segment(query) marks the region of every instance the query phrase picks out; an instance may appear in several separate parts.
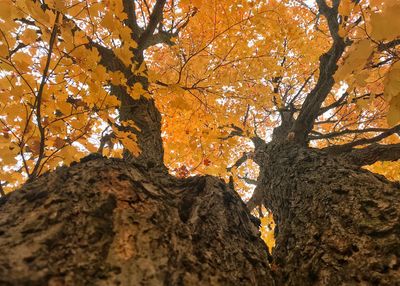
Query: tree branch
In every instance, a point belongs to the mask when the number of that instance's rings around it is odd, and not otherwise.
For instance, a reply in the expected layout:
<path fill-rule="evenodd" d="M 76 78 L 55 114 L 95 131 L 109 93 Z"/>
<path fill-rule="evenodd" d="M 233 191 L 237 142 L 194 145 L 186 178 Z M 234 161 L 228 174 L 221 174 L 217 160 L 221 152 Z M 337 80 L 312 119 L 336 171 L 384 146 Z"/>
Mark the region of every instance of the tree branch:
<path fill-rule="evenodd" d="M 349 94 L 348 92 L 344 92 L 340 98 L 338 100 L 331 104 L 327 106 L 320 108 L 318 115 L 322 115 L 323 114 L 329 110 L 337 107 L 346 102 L 345 100 Z"/>
<path fill-rule="evenodd" d="M 373 144 L 361 149 L 354 149 L 351 151 L 342 155 L 343 156 L 352 163 L 358 166 L 370 165 L 378 161 L 396 161 L 400 159 L 400 143 L 398 144 L 390 144 L 386 145 L 378 144 Z"/>
<path fill-rule="evenodd" d="M 311 79 L 316 71 L 315 69 L 311 74 L 305 81 L 296 94 L 290 101 L 289 104 L 293 104 L 301 93 L 305 87 Z"/>
<path fill-rule="evenodd" d="M 38 175 L 38 171 L 42 161 L 45 155 L 45 129 L 42 124 L 41 108 L 42 102 L 42 97 L 45 85 L 48 79 L 48 72 L 50 67 L 51 59 L 55 43 L 57 38 L 58 28 L 58 23 L 60 12 L 57 11 L 54 25 L 51 34 L 49 42 L 49 49 L 46 61 L 39 88 L 37 93 L 35 102 L 34 106 L 36 107 L 36 119 L 39 132 L 40 136 L 39 154 L 36 163 L 32 172 L 29 176 L 29 180 L 34 179 Z"/>
<path fill-rule="evenodd" d="M 143 51 L 148 44 L 148 42 L 152 36 L 158 25 L 162 20 L 163 18 L 163 9 L 166 2 L 166 0 L 157 0 L 153 8 L 152 14 L 150 15 L 150 19 L 148 25 L 140 37 L 138 45 L 138 50 Z"/>
<path fill-rule="evenodd" d="M 396 47 L 398 45 L 400 45 L 400 39 L 396 39 L 386 43 L 382 43 L 378 45 L 378 50 L 380 51 L 384 51 L 391 48 Z"/>
<path fill-rule="evenodd" d="M 395 127 L 388 129 L 380 134 L 374 137 L 370 138 L 365 138 L 357 140 L 356 141 L 341 145 L 337 145 L 328 147 L 323 149 L 324 150 L 330 153 L 337 154 L 348 152 L 352 151 L 353 147 L 362 145 L 371 144 L 379 141 L 389 136 L 400 132 L 400 125 L 395 126 Z"/>
<path fill-rule="evenodd" d="M 258 181 L 257 180 L 246 177 L 243 177 L 239 176 L 237 177 L 245 182 L 245 183 L 253 185 L 257 185 L 258 183 Z"/>
<path fill-rule="evenodd" d="M 245 162 L 249 159 L 253 157 L 254 153 L 252 152 L 243 152 L 242 156 L 231 166 L 226 168 L 229 173 L 234 167 L 238 168 L 239 167 Z"/>
<path fill-rule="evenodd" d="M 337 137 L 348 134 L 359 134 L 373 132 L 384 132 L 390 130 L 386 128 L 367 128 L 365 129 L 359 129 L 355 130 L 347 129 L 335 132 L 333 132 L 325 134 L 319 134 L 315 136 L 309 136 L 308 139 L 311 140 L 331 139 L 332 138 Z"/>
<path fill-rule="evenodd" d="M 151 46 L 164 43 L 170 46 L 176 45 L 175 44 L 172 40 L 172 38 L 177 37 L 182 29 L 186 27 L 187 26 L 189 22 L 191 17 L 192 17 L 197 13 L 197 9 L 194 9 L 191 13 L 187 14 L 187 18 L 183 21 L 183 23 L 171 28 L 169 31 L 164 31 L 161 29 L 155 34 L 153 35 L 148 39 L 143 47 L 144 50 Z"/>
<path fill-rule="evenodd" d="M 138 26 L 137 21 L 135 7 L 135 0 L 123 0 L 124 13 L 125 12 L 129 18 L 124 21 L 126 25 L 130 28 L 132 32 L 132 36 L 133 40 L 138 41 L 141 34 L 142 34 L 143 30 Z"/>
<path fill-rule="evenodd" d="M 309 134 L 313 127 L 314 122 L 319 114 L 321 106 L 331 90 L 335 82 L 334 81 L 333 76 L 337 69 L 337 63 L 344 51 L 346 44 L 343 39 L 338 34 L 339 27 L 336 0 L 333 8 L 331 8 L 322 0 L 317 0 L 320 12 L 320 13 L 326 17 L 331 35 L 333 39 L 333 43 L 330 49 L 320 57 L 319 74 L 317 84 L 307 96 L 300 111 L 299 115 L 293 126 L 292 131 L 295 135 L 295 140 L 301 144 L 306 144 L 307 135 Z"/>

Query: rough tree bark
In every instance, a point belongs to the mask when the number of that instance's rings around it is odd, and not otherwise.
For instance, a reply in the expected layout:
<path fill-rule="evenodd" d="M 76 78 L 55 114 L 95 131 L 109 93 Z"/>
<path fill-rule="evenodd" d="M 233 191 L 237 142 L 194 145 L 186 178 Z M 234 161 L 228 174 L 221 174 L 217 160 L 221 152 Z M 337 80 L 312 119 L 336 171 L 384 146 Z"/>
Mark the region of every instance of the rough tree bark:
<path fill-rule="evenodd" d="M 262 169 L 257 188 L 261 190 L 263 203 L 273 212 L 277 227 L 275 232 L 276 238 L 276 246 L 273 252 L 273 260 L 279 274 L 278 285 L 400 285 L 400 188 L 400 184 L 390 182 L 383 177 L 362 169 L 348 162 L 347 158 L 330 155 L 320 150 L 305 148 L 290 142 L 277 144 L 271 143 L 264 147 Z"/>
<path fill-rule="evenodd" d="M 197 177 L 186 179 L 177 179 L 161 173 L 153 173 L 122 160 L 98 158 L 68 168 L 63 167 L 50 174 L 46 174 L 2 199 L 0 210 L 0 285 L 187 285 L 275 285 L 268 264 L 268 251 L 260 238 L 258 228 L 237 193 L 229 188 L 219 179 L 211 177 Z"/>

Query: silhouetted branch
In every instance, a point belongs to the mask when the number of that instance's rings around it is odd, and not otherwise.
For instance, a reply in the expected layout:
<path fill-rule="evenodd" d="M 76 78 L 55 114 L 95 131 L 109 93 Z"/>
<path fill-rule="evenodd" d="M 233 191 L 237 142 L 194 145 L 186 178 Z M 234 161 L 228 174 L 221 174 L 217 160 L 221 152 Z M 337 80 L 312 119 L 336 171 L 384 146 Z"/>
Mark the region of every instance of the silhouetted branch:
<path fill-rule="evenodd" d="M 128 17 L 125 21 L 126 25 L 130 28 L 132 32 L 132 36 L 133 40 L 138 41 L 141 34 L 142 34 L 143 30 L 143 29 L 138 26 L 135 8 L 135 1 L 133 0 L 123 0 L 123 4 L 124 10 Z"/>
<path fill-rule="evenodd" d="M 292 131 L 294 132 L 296 141 L 302 144 L 306 144 L 307 136 L 313 128 L 314 121 L 318 117 L 320 110 L 322 104 L 330 92 L 334 84 L 333 76 L 337 69 L 337 63 L 343 53 L 347 43 L 345 43 L 343 38 L 340 37 L 338 33 L 339 29 L 337 5 L 336 0 L 332 8 L 327 5 L 325 1 L 321 0 L 317 0 L 320 13 L 326 17 L 331 35 L 333 39 L 333 43 L 330 49 L 320 57 L 319 72 L 318 80 L 315 86 L 307 96 L 300 111 L 299 115 L 293 126 Z"/>
<path fill-rule="evenodd" d="M 346 144 L 340 145 L 331 146 L 323 149 L 324 150 L 331 153 L 338 154 L 346 152 L 351 152 L 353 148 L 353 147 L 375 143 L 393 134 L 398 133 L 400 132 L 400 125 L 399 125 L 387 130 L 376 136 L 371 138 L 365 138 L 354 141 Z"/>
<path fill-rule="evenodd" d="M 242 156 L 231 166 L 227 168 L 227 172 L 228 171 L 230 172 L 234 167 L 238 168 L 239 167 L 245 162 L 249 159 L 251 159 L 252 158 L 254 153 L 252 152 L 243 152 Z"/>
<path fill-rule="evenodd" d="M 378 161 L 396 161 L 400 159 L 400 143 L 398 144 L 390 144 L 386 145 L 378 144 L 373 144 L 361 149 L 355 149 L 343 155 L 349 160 L 354 164 L 359 166 L 370 165 Z"/>
<path fill-rule="evenodd" d="M 258 181 L 257 180 L 246 177 L 242 177 L 238 176 L 238 178 L 244 181 L 245 183 L 253 185 L 257 185 L 258 183 Z"/>
<path fill-rule="evenodd" d="M 345 135 L 350 134 L 360 134 L 374 132 L 384 132 L 390 130 L 386 128 L 367 128 L 365 129 L 361 129 L 353 130 L 347 129 L 340 131 L 323 134 L 319 134 L 314 136 L 310 135 L 308 138 L 310 139 L 308 140 L 314 140 L 329 139 Z"/>
<path fill-rule="evenodd" d="M 160 22 L 162 21 L 163 17 L 163 11 L 166 0 L 157 0 L 153 8 L 148 25 L 144 31 L 141 35 L 139 39 L 138 45 L 139 45 L 138 49 L 140 50 L 144 50 L 147 45 L 148 47 L 148 42 L 151 38 L 157 27 Z"/>

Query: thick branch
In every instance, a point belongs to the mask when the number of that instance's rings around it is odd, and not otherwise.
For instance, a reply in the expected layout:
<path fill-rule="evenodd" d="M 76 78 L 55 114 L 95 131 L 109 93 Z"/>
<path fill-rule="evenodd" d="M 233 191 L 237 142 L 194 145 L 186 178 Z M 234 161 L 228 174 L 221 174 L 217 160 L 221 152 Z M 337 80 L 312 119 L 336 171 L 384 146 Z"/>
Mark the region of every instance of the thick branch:
<path fill-rule="evenodd" d="M 191 13 L 187 14 L 187 18 L 183 21 L 184 22 L 173 27 L 168 31 L 165 31 L 161 29 L 155 34 L 153 35 L 148 39 L 143 47 L 143 49 L 147 49 L 148 47 L 153 46 L 159 44 L 166 44 L 170 46 L 176 45 L 175 44 L 172 40 L 172 38 L 177 37 L 182 29 L 183 29 L 187 26 L 189 22 L 191 17 L 192 17 L 197 13 L 197 9 L 196 9 L 191 12 Z"/>
<path fill-rule="evenodd" d="M 367 128 L 365 129 L 359 129 L 355 130 L 347 129 L 335 132 L 333 132 L 325 134 L 319 134 L 315 136 L 308 136 L 309 140 L 314 140 L 329 139 L 345 135 L 350 134 L 359 134 L 373 132 L 384 132 L 390 130 L 386 128 Z"/>
<path fill-rule="evenodd" d="M 333 146 L 332 146 L 322 149 L 330 153 L 337 154 L 348 152 L 351 152 L 353 148 L 357 146 L 371 144 L 379 141 L 389 136 L 400 132 L 400 125 L 398 125 L 384 132 L 374 137 L 370 138 L 365 138 L 354 141 L 346 144 Z"/>
<path fill-rule="evenodd" d="M 237 136 L 242 137 L 247 137 L 244 132 L 243 129 L 233 124 L 232 124 L 228 126 L 233 129 L 230 134 L 224 137 L 220 137 L 219 139 L 224 140 Z M 250 137 L 248 137 L 253 143 L 256 150 L 261 148 L 265 145 L 265 141 L 262 139 L 256 134 L 254 136 Z"/>
<path fill-rule="evenodd" d="M 143 51 L 148 44 L 148 42 L 152 36 L 158 25 L 162 20 L 163 18 L 163 9 L 166 2 L 166 0 L 157 0 L 156 4 L 155 4 L 151 15 L 150 16 L 150 20 L 147 27 L 140 37 L 138 45 L 139 45 L 139 50 Z"/>
<path fill-rule="evenodd" d="M 148 48 L 149 47 L 159 44 L 167 44 L 168 46 L 172 46 L 175 44 L 174 43 L 171 39 L 174 37 L 178 36 L 178 34 L 179 32 L 172 33 L 164 31 L 159 31 L 159 32 L 155 34 L 146 41 L 143 47 L 144 50 Z"/>
<path fill-rule="evenodd" d="M 132 37 L 136 42 L 138 41 L 140 36 L 143 31 L 138 25 L 137 23 L 135 7 L 135 1 L 133 0 L 123 0 L 123 4 L 124 10 L 128 17 L 125 21 L 125 24 L 131 29 L 132 33 Z"/>
<path fill-rule="evenodd" d="M 248 160 L 248 159 L 253 158 L 254 153 L 252 152 L 243 152 L 242 156 L 231 166 L 227 168 L 227 172 L 228 170 L 229 172 L 234 168 L 236 167 L 237 168 L 239 167 Z"/>
<path fill-rule="evenodd" d="M 396 39 L 394 40 L 386 43 L 382 43 L 378 45 L 378 49 L 379 51 L 383 51 L 397 46 L 398 45 L 400 45 L 400 39 Z"/>
<path fill-rule="evenodd" d="M 378 161 L 396 161 L 400 159 L 400 143 L 398 144 L 391 144 L 387 145 L 377 144 L 373 144 L 361 149 L 353 149 L 351 152 L 343 154 L 346 158 L 348 160 L 352 163 L 359 166 L 370 165 Z"/>
<path fill-rule="evenodd" d="M 315 120 L 319 114 L 321 106 L 331 90 L 334 84 L 333 76 L 337 68 L 337 63 L 344 51 L 346 45 L 343 39 L 338 34 L 338 27 L 339 27 L 337 15 L 337 7 L 330 8 L 323 0 L 318 0 L 317 2 L 319 6 L 320 12 L 322 14 L 327 18 L 329 29 L 332 37 L 334 41 L 329 51 L 324 54 L 320 57 L 319 74 L 318 81 L 316 85 L 313 89 L 307 96 L 297 119 L 292 129 L 295 135 L 295 139 L 298 143 L 305 144 L 306 142 L 307 136 L 312 129 Z"/>
<path fill-rule="evenodd" d="M 323 114 L 329 110 L 340 106 L 341 105 L 346 102 L 345 100 L 349 94 L 348 92 L 344 92 L 339 99 L 333 103 L 327 106 L 323 107 L 320 108 L 318 115 L 322 115 Z"/>

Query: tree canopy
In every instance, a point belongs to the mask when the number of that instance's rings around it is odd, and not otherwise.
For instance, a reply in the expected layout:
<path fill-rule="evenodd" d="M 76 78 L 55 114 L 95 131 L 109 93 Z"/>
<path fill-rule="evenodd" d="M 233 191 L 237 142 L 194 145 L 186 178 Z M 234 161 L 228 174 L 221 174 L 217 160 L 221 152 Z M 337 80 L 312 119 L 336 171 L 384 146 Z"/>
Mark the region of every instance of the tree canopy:
<path fill-rule="evenodd" d="M 339 152 L 378 142 L 396 147 L 382 160 L 397 161 L 398 139 L 400 112 L 400 5 L 398 0 L 338 1 L 267 0 L 263 1 L 241 0 L 220 1 L 210 0 L 152 1 L 109 0 L 103 1 L 81 0 L 0 0 L 0 157 L 1 161 L 0 176 L 2 190 L 9 191 L 28 179 L 32 179 L 63 164 L 67 165 L 92 152 L 99 152 L 106 156 L 121 157 L 123 147 L 135 156 L 148 154 L 146 148 L 162 148 L 160 142 L 153 146 L 146 138 L 153 131 L 160 131 L 165 151 L 164 162 L 178 177 L 198 173 L 232 177 L 244 196 L 257 175 L 256 166 L 249 162 L 257 137 L 268 141 L 280 134 L 271 130 L 290 120 L 297 120 L 288 136 L 303 144 Z M 148 102 L 154 103 L 161 115 L 162 128 L 140 117 Z M 378 163 L 372 167 L 394 179 L 399 177 L 394 163 Z M 125 108 L 144 101 L 138 106 L 136 115 L 130 116 Z M 375 143 L 374 148 L 385 148 Z M 239 167 L 246 161 L 246 167 Z"/>

